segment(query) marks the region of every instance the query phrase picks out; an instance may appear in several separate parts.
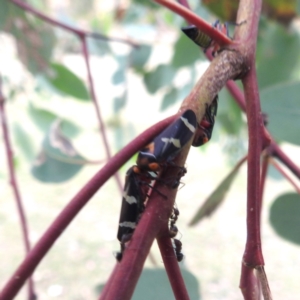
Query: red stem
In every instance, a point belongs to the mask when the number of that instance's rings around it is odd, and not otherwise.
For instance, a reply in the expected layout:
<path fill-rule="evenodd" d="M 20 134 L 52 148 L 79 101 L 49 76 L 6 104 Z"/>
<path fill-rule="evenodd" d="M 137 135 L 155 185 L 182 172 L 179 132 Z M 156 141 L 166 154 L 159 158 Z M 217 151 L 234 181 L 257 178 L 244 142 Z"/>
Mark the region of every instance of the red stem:
<path fill-rule="evenodd" d="M 156 181 L 155 185 L 147 202 L 146 208 L 123 255 L 122 261 L 118 263 L 114 271 L 103 290 L 100 299 L 103 300 L 111 300 L 118 299 L 127 300 L 131 299 L 133 292 L 154 239 L 162 237 L 168 237 L 170 233 L 166 229 L 173 206 L 177 190 L 169 187 L 162 183 L 178 174 L 178 168 L 170 167 L 160 175 L 160 181 Z M 174 160 L 175 166 L 183 166 L 188 153 L 190 145 L 187 145 Z M 175 288 L 174 292 L 176 299 L 189 299 L 180 297 L 185 294 L 185 288 L 180 292 L 171 280 L 172 287 Z M 171 272 L 177 268 L 169 265 L 165 267 L 169 277 L 175 276 Z M 176 272 L 179 282 L 184 285 L 183 281 Z M 162 254 L 164 259 L 165 254 Z M 173 262 L 177 265 L 176 261 Z"/>
<path fill-rule="evenodd" d="M 280 161 L 294 173 L 294 175 L 298 177 L 299 180 L 300 178 L 300 168 L 284 153 L 278 145 L 278 144 L 273 141 L 272 142 L 271 146 L 272 150 L 273 156 L 277 157 Z"/>
<path fill-rule="evenodd" d="M 22 235 L 25 248 L 25 253 L 27 253 L 31 250 L 28 232 L 28 227 L 25 213 L 19 189 L 14 167 L 13 158 L 13 152 L 9 136 L 9 130 L 7 124 L 7 119 L 5 111 L 5 101 L 4 97 L 2 93 L 2 89 L 1 78 L 0 80 L 0 117 L 2 128 L 4 143 L 6 154 L 8 166 L 9 174 L 9 181 L 13 191 L 14 197 L 17 207 L 17 209 L 21 224 Z M 28 281 L 28 299 L 30 300 L 35 298 L 34 284 L 31 276 Z"/>
<path fill-rule="evenodd" d="M 174 252 L 173 246 L 169 237 L 163 236 L 157 239 L 158 244 L 163 260 L 173 292 L 176 299 L 185 300 L 190 299 L 178 264 L 176 256 Z"/>
<path fill-rule="evenodd" d="M 89 60 L 89 54 L 85 36 L 81 37 L 82 48 L 82 52 L 85 60 L 88 77 L 89 86 L 90 90 L 90 94 L 95 108 L 97 118 L 99 125 L 99 130 L 101 134 L 106 154 L 106 158 L 107 160 L 111 159 L 111 153 L 106 134 L 105 125 L 102 118 L 100 109 L 96 95 L 94 87 L 93 78 L 91 72 Z M 115 173 L 114 176 L 121 194 L 122 194 L 123 189 L 119 173 Z"/>
<path fill-rule="evenodd" d="M 260 107 L 256 77 L 255 66 L 253 66 L 243 81 L 246 99 L 248 99 L 247 108 L 247 115 L 249 136 L 248 157 L 248 164 L 247 213 L 247 238 L 246 247 L 244 255 L 244 263 L 248 266 L 255 267 L 255 266 L 264 264 L 261 248 L 260 225 L 260 156 L 262 148 L 261 134 L 262 122 L 260 112 Z"/>
<path fill-rule="evenodd" d="M 263 154 L 262 167 L 261 173 L 260 190 L 260 202 L 260 218 L 261 216 L 261 210 L 263 199 L 263 197 L 265 186 L 267 175 L 268 168 L 269 162 L 269 156 L 270 155 L 266 154 L 264 156 Z"/>
<path fill-rule="evenodd" d="M 18 292 L 26 280 L 32 273 L 60 235 L 67 227 L 77 214 L 95 193 L 128 159 L 148 142 L 151 140 L 169 124 L 174 120 L 175 116 L 172 116 L 158 123 L 147 130 L 136 138 L 110 159 L 108 163 L 79 191 L 62 211 L 46 231 L 41 238 L 28 254 L 24 260 L 6 284 L 0 294 L 0 299 L 12 299 Z"/>
<path fill-rule="evenodd" d="M 270 158 L 270 160 L 269 158 L 271 164 L 287 179 L 295 189 L 299 195 L 300 193 L 300 189 L 294 181 L 289 175 L 275 160 Z"/>
<path fill-rule="evenodd" d="M 198 28 L 204 33 L 211 37 L 218 45 L 223 46 L 227 45 L 232 44 L 232 40 L 212 26 L 211 24 L 205 21 L 186 7 L 174 1 L 168 0 L 153 0 L 156 2 L 168 8 L 174 12 L 181 16 L 189 23 L 194 25 Z"/>
<path fill-rule="evenodd" d="M 99 299 L 104 300 L 112 300 L 116 299 L 129 300 L 131 299 L 136 285 L 142 271 L 144 263 L 146 259 L 154 239 L 157 235 L 161 227 L 164 218 L 161 218 L 161 213 L 165 213 L 165 210 L 158 211 L 157 208 L 160 204 L 166 202 L 166 199 L 156 193 L 156 196 L 151 197 L 151 201 L 149 201 L 140 221 L 123 256 L 122 261 L 116 265 L 115 269 L 103 290 Z"/>

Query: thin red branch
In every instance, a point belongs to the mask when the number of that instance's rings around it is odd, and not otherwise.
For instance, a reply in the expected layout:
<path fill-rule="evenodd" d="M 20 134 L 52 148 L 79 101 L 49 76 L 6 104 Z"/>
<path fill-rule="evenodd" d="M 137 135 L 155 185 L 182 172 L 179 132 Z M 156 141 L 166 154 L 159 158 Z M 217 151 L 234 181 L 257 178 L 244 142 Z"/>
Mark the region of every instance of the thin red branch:
<path fill-rule="evenodd" d="M 277 143 L 273 141 L 271 145 L 273 156 L 279 159 L 285 166 L 289 168 L 292 173 L 300 179 L 300 168 L 286 155 L 278 145 Z"/>
<path fill-rule="evenodd" d="M 232 44 L 232 40 L 212 26 L 211 24 L 205 21 L 198 16 L 189 9 L 182 5 L 177 3 L 177 2 L 170 0 L 153 0 L 156 2 L 168 8 L 174 12 L 181 16 L 189 23 L 194 25 L 198 28 L 204 33 L 211 37 L 218 45 L 223 46 Z"/>
<path fill-rule="evenodd" d="M 119 299 L 126 300 L 131 298 L 151 246 L 155 238 L 167 235 L 162 229 L 168 226 L 169 219 L 174 203 L 177 189 L 173 189 L 168 186 L 163 184 L 171 177 L 175 177 L 178 172 L 178 168 L 171 167 L 161 174 L 160 181 L 157 181 L 147 202 L 146 207 L 123 256 L 122 261 L 116 265 L 115 269 L 102 292 L 100 300 L 110 300 Z M 189 150 L 190 145 L 187 145 L 174 160 L 175 165 L 179 166 L 183 165 Z M 173 276 L 171 268 L 169 266 L 166 270 L 170 279 Z M 180 291 L 174 290 L 175 297 Z M 181 299 L 179 296 L 175 299 Z"/>
<path fill-rule="evenodd" d="M 169 124 L 174 120 L 175 116 L 173 116 L 162 121 L 153 126 L 137 137 L 114 156 L 109 161 L 70 201 L 42 236 L 41 238 L 28 254 L 24 260 L 6 284 L 0 294 L 0 299 L 12 299 L 18 292 L 23 285 L 27 278 L 31 275 L 42 259 L 49 250 L 60 235 L 67 227 L 77 214 L 103 184 L 136 152 L 151 140 Z"/>
<path fill-rule="evenodd" d="M 190 299 L 178 264 L 176 256 L 175 257 L 173 246 L 169 237 L 165 236 L 162 236 L 157 239 L 158 244 L 163 260 L 173 292 L 176 299 L 186 300 Z"/>
<path fill-rule="evenodd" d="M 2 83 L 0 77 L 0 119 L 2 127 L 3 137 L 4 141 L 4 145 L 6 152 L 6 156 L 8 165 L 9 175 L 9 180 L 14 196 L 15 201 L 17 206 L 17 209 L 21 224 L 22 235 L 26 253 L 30 252 L 30 243 L 29 238 L 27 221 L 20 193 L 16 176 L 15 171 L 13 159 L 13 152 L 9 136 L 9 132 L 6 113 L 5 110 L 5 99 L 2 92 Z M 31 276 L 28 280 L 28 299 L 30 300 L 35 299 L 34 284 Z"/>
<path fill-rule="evenodd" d="M 87 72 L 89 85 L 90 93 L 95 109 L 100 131 L 106 154 L 106 158 L 107 160 L 111 159 L 111 153 L 107 137 L 106 135 L 105 124 L 104 124 L 97 98 L 95 91 L 93 79 L 90 66 L 89 59 L 89 54 L 85 36 L 82 36 L 81 39 L 82 47 L 82 51 L 86 65 Z M 122 194 L 122 185 L 119 173 L 116 172 L 114 175 L 116 181 L 121 194 Z"/>
<path fill-rule="evenodd" d="M 100 112 L 100 108 L 97 100 L 93 82 L 93 78 L 91 72 L 89 61 L 89 54 L 86 41 L 86 37 L 87 35 L 96 37 L 92 33 L 66 25 L 51 18 L 40 12 L 29 5 L 28 4 L 18 0 L 10 0 L 15 4 L 43 20 L 55 26 L 57 26 L 75 34 L 79 37 L 82 44 L 82 50 L 86 65 L 88 75 L 88 79 L 91 97 L 95 107 L 97 119 L 99 124 L 99 129 L 101 134 L 105 149 L 106 153 L 106 158 L 109 159 L 111 158 L 110 148 L 107 140 L 105 126 Z M 119 189 L 122 194 L 122 185 L 120 177 L 117 172 L 114 176 L 116 180 Z"/>
<path fill-rule="evenodd" d="M 263 197 L 265 186 L 267 175 L 268 168 L 269 162 L 269 155 L 265 153 L 264 152 L 262 163 L 261 173 L 260 180 L 260 202 L 260 218 L 261 216 L 261 211 L 263 199 Z"/>
<path fill-rule="evenodd" d="M 245 96 L 247 100 L 247 114 L 249 139 L 248 148 L 248 165 L 247 188 L 247 237 L 246 246 L 243 259 L 243 263 L 247 266 L 254 268 L 260 265 L 264 265 L 264 263 L 261 246 L 260 225 L 260 193 L 261 195 L 260 186 L 260 156 L 262 148 L 261 130 L 263 126 L 260 111 L 260 105 L 256 78 L 255 65 L 253 64 L 251 69 L 247 76 L 243 80 L 245 92 Z"/>
<path fill-rule="evenodd" d="M 20 7 L 25 11 L 27 11 L 50 24 L 63 29 L 74 34 L 75 34 L 80 37 L 87 36 L 94 37 L 92 38 L 99 39 L 114 42 L 124 43 L 130 45 L 134 47 L 138 47 L 138 45 L 129 40 L 118 38 L 109 37 L 101 34 L 87 31 L 70 26 L 60 22 L 48 16 L 37 10 L 27 3 L 22 1 L 16 0 L 10 0 L 11 2 Z"/>
<path fill-rule="evenodd" d="M 151 194 L 151 198 L 148 202 L 147 206 L 126 250 L 120 263 L 117 262 L 115 269 L 103 290 L 99 299 L 104 300 L 112 300 L 116 299 L 129 300 L 131 299 L 136 285 L 143 268 L 144 263 L 146 259 L 152 244 L 162 225 L 166 217 L 162 218 L 162 214 L 165 214 L 165 210 L 162 207 L 159 211 L 156 207 L 161 207 L 161 204 L 170 201 L 155 192 Z"/>
<path fill-rule="evenodd" d="M 297 184 L 296 184 L 292 178 L 274 159 L 270 158 L 269 160 L 272 165 L 288 180 L 295 189 L 296 190 L 299 195 L 300 193 L 300 186 L 299 188 Z"/>
<path fill-rule="evenodd" d="M 241 90 L 234 81 L 231 80 L 226 83 L 226 85 L 227 89 L 236 102 L 238 104 L 242 111 L 246 112 L 246 104 L 243 92 Z"/>

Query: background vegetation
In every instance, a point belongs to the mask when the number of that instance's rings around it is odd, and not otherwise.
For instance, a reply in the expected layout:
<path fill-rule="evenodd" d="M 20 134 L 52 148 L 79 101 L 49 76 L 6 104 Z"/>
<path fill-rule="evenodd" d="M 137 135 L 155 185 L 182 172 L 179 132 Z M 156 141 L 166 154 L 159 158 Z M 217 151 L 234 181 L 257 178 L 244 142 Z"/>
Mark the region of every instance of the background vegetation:
<path fill-rule="evenodd" d="M 14 167 L 28 221 L 30 239 L 33 245 L 69 200 L 107 160 L 107 150 L 102 143 L 96 111 L 89 92 L 87 76 L 80 40 L 73 34 L 39 19 L 8 1 L 0 0 L 0 71 L 2 79 L 2 92 L 6 99 L 5 107 L 14 156 Z M 180 28 L 186 24 L 182 18 L 152 2 L 138 0 L 130 2 L 87 1 L 83 2 L 28 1 L 38 10 L 65 24 L 110 37 L 109 41 L 94 36 L 87 39 L 94 85 L 111 152 L 115 153 L 139 133 L 157 121 L 176 112 L 181 102 L 185 98 L 208 65 L 205 55 L 181 33 Z M 219 95 L 219 107 L 213 137 L 210 143 L 191 152 L 187 162 L 188 174 L 183 178 L 184 184 L 176 201 L 181 213 L 178 223 L 185 258 L 182 266 L 191 299 L 241 299 L 238 287 L 240 267 L 245 240 L 246 169 L 242 167 L 222 206 L 210 219 L 206 219 L 194 228 L 187 226 L 199 207 L 247 151 L 246 118 L 224 88 Z M 120 248 L 115 237 L 121 201 L 120 181 L 111 179 L 82 211 L 40 264 L 34 276 L 36 292 L 41 299 L 94 299 L 98 293 L 99 286 L 106 281 L 115 263 L 113 252 Z M 300 123 L 298 98 L 300 93 L 299 51 L 300 45 L 297 3 L 292 1 L 265 2 L 259 28 L 257 55 L 257 70 L 262 108 L 267 115 L 269 130 L 292 160 L 299 166 Z M 279 299 L 297 299 L 298 291 L 296 263 L 299 251 L 299 195 L 277 170 L 270 168 L 265 194 L 262 221 L 263 248 L 269 282 L 274 296 Z M 0 199 L 1 203 L 0 228 L 1 260 L 0 278 L 3 285 L 24 257 L 19 217 L 16 210 L 10 185 L 4 144 L 1 140 Z M 148 291 L 149 298 L 158 295 L 170 300 L 172 296 L 158 251 L 155 244 L 136 293 L 136 299 L 145 298 L 145 287 L 156 285 L 154 296 Z M 211 23 L 216 19 L 235 21 L 236 7 L 233 1 L 190 1 L 193 11 Z M 119 171 L 122 182 L 127 167 L 134 163 L 133 159 Z M 60 148 L 54 148 L 51 139 L 54 135 L 61 144 Z M 235 28 L 230 26 L 231 36 Z M 154 277 L 158 281 L 149 284 Z M 24 294 L 16 299 L 24 299 Z"/>

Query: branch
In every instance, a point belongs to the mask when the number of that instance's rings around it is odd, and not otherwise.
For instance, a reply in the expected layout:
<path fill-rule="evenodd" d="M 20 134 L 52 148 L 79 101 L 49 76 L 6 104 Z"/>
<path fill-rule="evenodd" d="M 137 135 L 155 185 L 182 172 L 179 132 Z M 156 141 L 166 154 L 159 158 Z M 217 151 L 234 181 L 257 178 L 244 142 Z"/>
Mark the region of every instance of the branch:
<path fill-rule="evenodd" d="M 13 152 L 9 136 L 9 131 L 7 123 L 7 119 L 5 109 L 5 99 L 2 92 L 2 81 L 0 77 L 0 119 L 2 127 L 3 136 L 9 173 L 9 180 L 14 196 L 21 224 L 22 235 L 26 253 L 30 252 L 30 244 L 28 230 L 28 226 L 24 209 L 23 204 L 20 193 L 17 180 L 15 173 L 13 158 Z M 34 284 L 31 276 L 28 283 L 28 299 L 30 300 L 35 299 Z"/>
<path fill-rule="evenodd" d="M 26 280 L 32 273 L 60 235 L 67 227 L 77 214 L 96 192 L 128 159 L 148 142 L 151 140 L 169 124 L 174 120 L 174 116 L 162 121 L 153 126 L 136 138 L 110 159 L 108 163 L 79 191 L 62 211 L 46 231 L 41 238 L 28 254 L 24 260 L 6 284 L 0 294 L 0 299 L 12 299 L 18 292 Z"/>
<path fill-rule="evenodd" d="M 11 2 L 20 7 L 24 10 L 29 12 L 39 18 L 50 24 L 63 29 L 67 31 L 77 35 L 79 37 L 89 36 L 96 39 L 104 40 L 114 42 L 124 43 L 136 48 L 139 46 L 135 43 L 131 41 L 125 39 L 108 37 L 99 33 L 90 32 L 67 25 L 47 16 L 39 11 L 35 9 L 30 5 L 25 2 L 17 0 L 10 0 Z"/>
<path fill-rule="evenodd" d="M 177 190 L 166 185 L 162 182 L 167 182 L 169 178 L 178 176 L 178 168 L 170 167 L 162 173 L 159 181 L 157 181 L 153 190 L 147 202 L 147 205 L 137 226 L 121 261 L 116 266 L 111 276 L 105 286 L 99 299 L 104 300 L 111 300 L 118 299 L 127 300 L 131 299 L 135 287 L 152 244 L 155 238 L 167 238 L 169 233 L 163 230 L 167 226 L 174 203 Z M 192 140 L 184 148 L 174 160 L 175 166 L 183 166 L 190 148 Z M 173 276 L 172 271 L 177 268 L 168 266 L 167 270 L 169 278 Z M 174 291 L 176 296 L 178 292 L 181 295 L 185 294 L 184 291 L 179 292 L 177 288 Z M 177 299 L 189 299 L 185 298 L 177 297 Z M 173 287 L 174 282 L 171 282 Z"/>
<path fill-rule="evenodd" d="M 274 156 L 278 158 L 281 162 L 293 172 L 295 176 L 297 176 L 299 180 L 300 178 L 300 168 L 285 154 L 277 144 L 273 141 L 271 145 L 271 150 Z"/>
<path fill-rule="evenodd" d="M 105 126 L 100 110 L 100 106 L 99 106 L 94 87 L 93 79 L 90 66 L 89 59 L 89 54 L 85 36 L 82 36 L 81 39 L 83 56 L 86 64 L 90 93 L 94 106 L 99 126 L 99 131 L 100 131 L 105 150 L 106 154 L 106 158 L 107 160 L 111 159 L 111 153 L 106 134 Z M 122 194 L 122 185 L 120 177 L 118 172 L 117 171 L 114 175 L 116 181 L 120 191 L 120 194 Z"/>
<path fill-rule="evenodd" d="M 215 28 L 209 23 L 200 18 L 200 17 L 184 6 L 174 1 L 170 0 L 153 0 L 156 2 L 168 8 L 174 12 L 181 16 L 189 23 L 194 25 L 204 33 L 211 37 L 218 45 L 222 46 L 229 45 L 233 43 L 231 39 L 219 31 Z"/>
<path fill-rule="evenodd" d="M 243 262 L 248 266 L 256 267 L 256 266 L 264 264 L 261 248 L 260 227 L 260 193 L 261 195 L 260 186 L 260 156 L 262 149 L 261 129 L 263 125 L 260 112 L 260 105 L 258 93 L 258 88 L 256 78 L 255 66 L 254 64 L 250 71 L 243 81 L 245 92 L 245 96 L 247 100 L 247 109 L 248 131 L 249 138 L 248 147 L 248 164 L 247 213 L 247 239 Z"/>
<path fill-rule="evenodd" d="M 299 195 L 300 193 L 300 187 L 297 186 L 297 185 L 288 173 L 286 172 L 285 171 L 274 159 L 270 158 L 269 159 L 270 163 L 280 172 L 283 176 L 284 177 L 288 180 L 295 189 L 296 190 Z"/>

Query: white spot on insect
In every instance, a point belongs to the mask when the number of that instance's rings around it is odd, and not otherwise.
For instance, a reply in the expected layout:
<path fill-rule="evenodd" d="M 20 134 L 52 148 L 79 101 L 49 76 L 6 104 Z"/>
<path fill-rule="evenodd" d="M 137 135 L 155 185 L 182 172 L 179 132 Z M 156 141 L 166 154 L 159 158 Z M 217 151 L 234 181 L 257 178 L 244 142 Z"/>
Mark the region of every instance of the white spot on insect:
<path fill-rule="evenodd" d="M 120 228 L 121 227 L 126 227 L 130 228 L 135 229 L 136 225 L 136 223 L 134 222 L 129 222 L 125 221 L 121 223 L 119 223 Z"/>
<path fill-rule="evenodd" d="M 179 139 L 169 138 L 161 138 L 162 142 L 163 142 L 167 145 L 168 144 L 173 144 L 175 147 L 180 148 L 181 148 L 181 144 Z"/>
<path fill-rule="evenodd" d="M 194 133 L 196 129 L 191 123 L 189 123 L 188 119 L 183 117 L 181 117 L 182 122 L 183 122 L 190 131 Z"/>
<path fill-rule="evenodd" d="M 127 203 L 132 204 L 137 203 L 137 199 L 133 196 L 128 195 L 126 191 L 123 195 L 123 197 Z"/>

